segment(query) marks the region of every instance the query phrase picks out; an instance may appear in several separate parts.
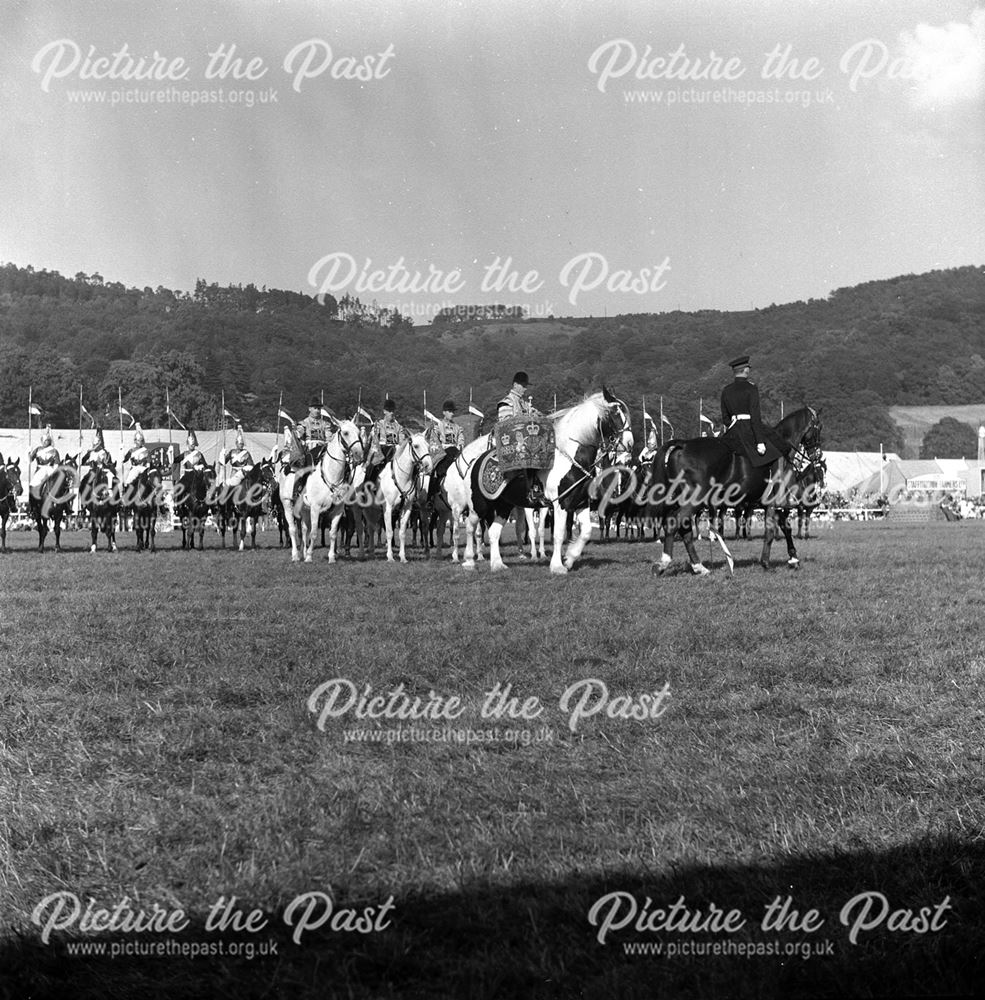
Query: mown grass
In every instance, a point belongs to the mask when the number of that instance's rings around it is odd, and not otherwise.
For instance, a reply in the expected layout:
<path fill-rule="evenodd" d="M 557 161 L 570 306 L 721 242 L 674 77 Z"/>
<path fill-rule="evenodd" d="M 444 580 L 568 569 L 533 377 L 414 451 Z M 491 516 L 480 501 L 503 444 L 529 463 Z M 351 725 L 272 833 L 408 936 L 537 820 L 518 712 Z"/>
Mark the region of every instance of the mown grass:
<path fill-rule="evenodd" d="M 920 526 L 840 525 L 801 545 L 802 571 L 761 572 L 758 540 L 734 544 L 739 563 L 732 577 L 716 552 L 712 577 L 651 576 L 652 544 L 591 544 L 579 569 L 564 579 L 515 560 L 508 574 L 467 573 L 447 562 L 291 565 L 284 551 L 33 554 L 29 535 L 13 536 L 15 551 L 0 558 L 0 912 L 5 916 L 0 962 L 8 995 L 134 996 L 469 997 L 895 995 L 970 992 L 983 970 L 983 749 L 982 524 Z M 537 720 L 497 724 L 552 733 L 549 743 L 345 742 L 344 730 L 391 724 L 334 718 L 320 731 L 306 701 L 319 684 L 336 676 L 385 694 L 401 683 L 410 695 L 458 695 L 467 709 L 455 728 L 489 729 L 478 713 L 485 693 L 498 683 L 544 703 Z M 66 940 L 161 940 L 175 935 L 57 934 L 46 947 L 30 915 L 44 896 L 63 890 L 111 909 L 125 896 L 142 908 L 181 906 L 194 921 L 177 939 L 189 942 L 275 941 L 279 955 L 265 958 L 68 958 Z M 739 935 L 619 932 L 600 945 L 586 915 L 597 897 L 619 889 L 664 907 L 683 895 L 691 908 L 741 909 L 750 921 Z M 317 889 L 359 909 L 395 898 L 391 925 L 376 935 L 311 930 L 297 945 L 281 918 L 294 897 Z M 850 897 L 869 890 L 884 892 L 894 909 L 952 903 L 944 928 L 924 934 L 872 930 L 852 946 L 837 914 Z M 572 732 L 558 702 L 567 685 L 586 678 L 604 679 L 612 696 L 670 690 L 669 707 L 657 720 L 586 719 Z M 629 956 L 624 941 L 722 942 L 731 937 L 748 942 L 834 942 L 830 957 Z M 763 906 L 779 894 L 826 918 L 817 934 L 761 931 Z M 259 934 L 205 931 L 204 919 L 219 896 L 234 896 L 244 910 L 262 908 L 270 924 Z"/>

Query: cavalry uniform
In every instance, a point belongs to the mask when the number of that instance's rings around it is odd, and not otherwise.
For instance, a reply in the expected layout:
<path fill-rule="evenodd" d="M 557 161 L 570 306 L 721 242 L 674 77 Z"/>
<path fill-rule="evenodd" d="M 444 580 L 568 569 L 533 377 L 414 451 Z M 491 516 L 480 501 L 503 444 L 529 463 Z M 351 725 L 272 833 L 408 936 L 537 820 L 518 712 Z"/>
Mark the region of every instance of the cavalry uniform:
<path fill-rule="evenodd" d="M 320 404 L 316 402 L 309 406 L 309 415 L 297 425 L 296 432 L 301 445 L 308 451 L 308 464 L 314 464 L 320 457 L 325 448 L 329 434 L 329 424 L 322 418 Z"/>
<path fill-rule="evenodd" d="M 30 480 L 29 486 L 32 491 L 39 493 L 44 484 L 54 476 L 61 461 L 59 453 L 52 443 L 51 430 L 49 425 L 45 430 L 42 436 L 40 445 L 34 448 L 28 457 L 38 465 Z"/>
<path fill-rule="evenodd" d="M 430 476 L 428 492 L 429 497 L 435 496 L 449 467 L 465 446 L 464 429 L 446 414 L 454 414 L 456 407 L 452 400 L 447 400 L 443 405 L 443 420 L 439 424 L 430 423 L 426 435 L 429 444 L 434 451 L 443 453 Z"/>
<path fill-rule="evenodd" d="M 151 466 L 151 452 L 146 446 L 142 430 L 138 422 L 134 439 L 134 446 L 123 457 L 124 464 L 130 462 L 130 467 L 124 478 L 124 488 L 132 485 L 139 477 L 145 471 Z"/>
<path fill-rule="evenodd" d="M 97 428 L 93 447 L 80 458 L 80 466 L 88 466 L 91 471 L 101 467 L 111 474 L 115 474 L 115 464 L 104 443 L 102 430 Z"/>
<path fill-rule="evenodd" d="M 375 436 L 385 461 L 389 461 L 393 456 L 405 432 L 403 428 L 395 418 L 392 409 L 386 411 L 384 417 L 377 421 L 375 428 Z"/>
<path fill-rule="evenodd" d="M 242 432 L 242 427 L 238 426 L 234 448 L 220 456 L 221 463 L 232 465 L 233 473 L 227 482 L 227 487 L 231 490 L 241 484 L 246 475 L 254 469 L 255 463 L 250 452 L 246 447 Z"/>
<path fill-rule="evenodd" d="M 208 468 L 205 458 L 199 447 L 194 431 L 189 431 L 186 440 L 186 450 L 180 457 L 178 473 L 179 477 L 186 472 L 194 470 L 204 470 Z"/>
<path fill-rule="evenodd" d="M 659 442 L 655 432 L 652 429 L 647 436 L 646 443 L 639 455 L 639 460 L 641 465 L 650 463 L 656 455 L 659 448 Z"/>
<path fill-rule="evenodd" d="M 772 431 L 764 425 L 760 410 L 759 390 L 744 373 L 749 364 L 749 356 L 742 356 L 729 363 L 735 372 L 734 381 L 723 390 L 721 397 L 721 408 L 722 420 L 726 428 L 724 439 L 734 452 L 747 458 L 756 467 L 770 465 L 783 455 L 783 446 Z"/>

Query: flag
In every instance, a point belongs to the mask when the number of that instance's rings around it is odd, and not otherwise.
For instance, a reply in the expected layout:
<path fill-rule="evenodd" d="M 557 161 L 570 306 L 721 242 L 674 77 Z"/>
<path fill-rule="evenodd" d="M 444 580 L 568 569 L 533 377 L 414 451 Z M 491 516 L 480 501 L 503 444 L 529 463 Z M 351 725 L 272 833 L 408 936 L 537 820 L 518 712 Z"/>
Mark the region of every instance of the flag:
<path fill-rule="evenodd" d="M 136 422 L 135 418 L 132 415 L 128 410 L 120 405 L 118 409 L 121 416 L 125 416 L 130 419 L 130 428 L 133 428 Z"/>
<path fill-rule="evenodd" d="M 169 405 L 166 408 L 166 415 L 170 416 L 178 425 L 182 430 L 188 430 L 179 419 Z"/>
<path fill-rule="evenodd" d="M 80 417 L 85 417 L 89 419 L 93 428 L 96 426 L 96 422 L 94 418 L 84 406 L 80 401 Z"/>
<path fill-rule="evenodd" d="M 643 408 L 643 417 L 644 425 L 648 421 L 653 425 L 654 421 L 651 415 Z"/>
<path fill-rule="evenodd" d="M 296 423 L 294 419 L 284 410 L 282 408 L 278 410 L 278 417 L 283 419 L 287 421 L 292 425 Z"/>
<path fill-rule="evenodd" d="M 717 541 L 723 551 L 730 573 L 734 574 L 734 559 L 723 539 L 714 529 L 709 528 L 709 538 L 713 541 Z"/>
<path fill-rule="evenodd" d="M 470 414 L 481 418 L 484 417 L 484 413 L 476 407 L 470 403 L 468 409 Z"/>
<path fill-rule="evenodd" d="M 362 416 L 371 421 L 373 421 L 372 415 L 366 409 L 359 405 L 357 407 L 356 416 L 362 415 Z"/>
<path fill-rule="evenodd" d="M 661 418 L 662 422 L 667 424 L 672 427 L 672 425 L 669 419 L 663 414 L 661 414 Z"/>
<path fill-rule="evenodd" d="M 37 405 L 31 404 L 28 409 L 30 414 L 36 416 L 40 418 L 42 415 L 40 408 Z"/>
<path fill-rule="evenodd" d="M 424 413 L 425 418 L 432 421 L 437 424 L 441 424 L 441 420 L 434 415 L 432 412 L 425 408 Z"/>
<path fill-rule="evenodd" d="M 228 417 L 235 422 L 239 424 L 239 418 L 225 407 L 223 407 L 223 416 Z"/>
<path fill-rule="evenodd" d="M 710 418 L 702 413 L 700 416 L 700 421 L 704 422 L 714 427 L 714 421 Z"/>
<path fill-rule="evenodd" d="M 321 416 L 327 419 L 331 420 L 335 420 L 334 414 L 332 413 L 323 406 L 320 406 L 320 412 Z"/>

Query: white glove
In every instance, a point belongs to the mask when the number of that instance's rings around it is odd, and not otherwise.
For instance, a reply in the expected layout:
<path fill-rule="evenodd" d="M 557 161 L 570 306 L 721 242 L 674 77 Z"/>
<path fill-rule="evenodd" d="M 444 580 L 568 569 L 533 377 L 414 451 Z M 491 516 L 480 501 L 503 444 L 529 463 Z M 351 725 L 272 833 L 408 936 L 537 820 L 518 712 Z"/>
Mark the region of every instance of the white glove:
<path fill-rule="evenodd" d="M 758 454 L 762 455 L 766 453 L 766 448 L 765 443 L 759 442 L 756 448 Z"/>

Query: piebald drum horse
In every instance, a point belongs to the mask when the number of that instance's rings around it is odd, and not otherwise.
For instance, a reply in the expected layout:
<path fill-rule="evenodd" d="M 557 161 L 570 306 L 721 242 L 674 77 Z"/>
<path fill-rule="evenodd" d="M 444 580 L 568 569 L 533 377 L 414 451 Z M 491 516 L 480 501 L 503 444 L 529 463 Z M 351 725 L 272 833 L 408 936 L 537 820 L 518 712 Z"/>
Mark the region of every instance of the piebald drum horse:
<path fill-rule="evenodd" d="M 393 545 L 393 515 L 396 508 L 401 508 L 399 524 L 399 561 L 406 564 L 405 542 L 407 526 L 411 516 L 412 508 L 425 487 L 421 477 L 432 472 L 432 459 L 428 443 L 424 434 L 417 432 L 397 447 L 391 460 L 382 471 L 379 478 L 379 488 L 384 501 L 383 517 L 386 535 L 386 559 L 394 562 Z M 422 529 L 426 546 L 427 523 L 426 518 Z"/>
<path fill-rule="evenodd" d="M 789 567 L 798 568 L 799 562 L 788 522 L 789 511 L 803 501 L 805 491 L 813 488 L 812 471 L 822 459 L 820 448 L 821 422 L 817 411 L 807 406 L 789 414 L 773 430 L 791 450 L 793 464 L 781 462 L 777 475 L 771 476 L 771 465 L 755 467 L 746 457 L 735 454 L 724 440 L 713 438 L 676 440 L 662 446 L 653 459 L 650 493 L 663 524 L 665 550 L 653 567 L 653 572 L 662 573 L 672 564 L 674 536 L 680 535 L 686 548 L 694 575 L 706 575 L 709 571 L 701 562 L 695 549 L 693 526 L 702 509 L 730 506 L 739 511 L 749 505 L 762 508 L 765 514 L 764 542 L 760 562 L 764 569 L 770 569 L 770 550 L 779 528 L 787 543 Z"/>
<path fill-rule="evenodd" d="M 590 536 L 590 489 L 599 465 L 601 452 L 616 444 L 623 450 L 631 452 L 633 441 L 628 406 L 604 387 L 578 404 L 547 415 L 554 423 L 556 451 L 551 469 L 537 471 L 548 501 L 552 503 L 554 516 L 553 547 L 550 569 L 553 574 L 564 574 L 573 568 Z M 500 552 L 500 538 L 505 521 L 514 507 L 526 507 L 526 483 L 523 475 L 510 481 L 497 500 L 489 501 L 478 487 L 478 459 L 489 449 L 490 435 L 484 435 L 468 445 L 452 466 L 445 480 L 446 490 L 454 512 L 470 511 L 463 568 L 469 570 L 475 569 L 475 530 L 482 521 L 489 523 L 490 567 L 494 572 L 506 568 Z M 563 552 L 567 511 L 573 511 L 579 526 L 579 533 Z"/>
<path fill-rule="evenodd" d="M 20 459 L 4 461 L 0 454 L 0 552 L 7 552 L 6 544 L 7 522 L 10 515 L 16 512 L 16 498 L 23 494 L 23 487 L 20 466 Z"/>
<path fill-rule="evenodd" d="M 330 433 L 322 458 L 309 474 L 296 508 L 292 499 L 297 474 L 295 470 L 283 468 L 279 476 L 280 496 L 288 522 L 292 548 L 292 562 L 300 562 L 302 550 L 305 562 L 312 562 L 314 543 L 320 517 L 327 513 L 330 519 L 330 528 L 328 561 L 333 564 L 336 560 L 335 548 L 339 525 L 351 492 L 359 486 L 365 471 L 363 467 L 364 452 L 359 429 L 352 420 L 329 420 Z"/>

